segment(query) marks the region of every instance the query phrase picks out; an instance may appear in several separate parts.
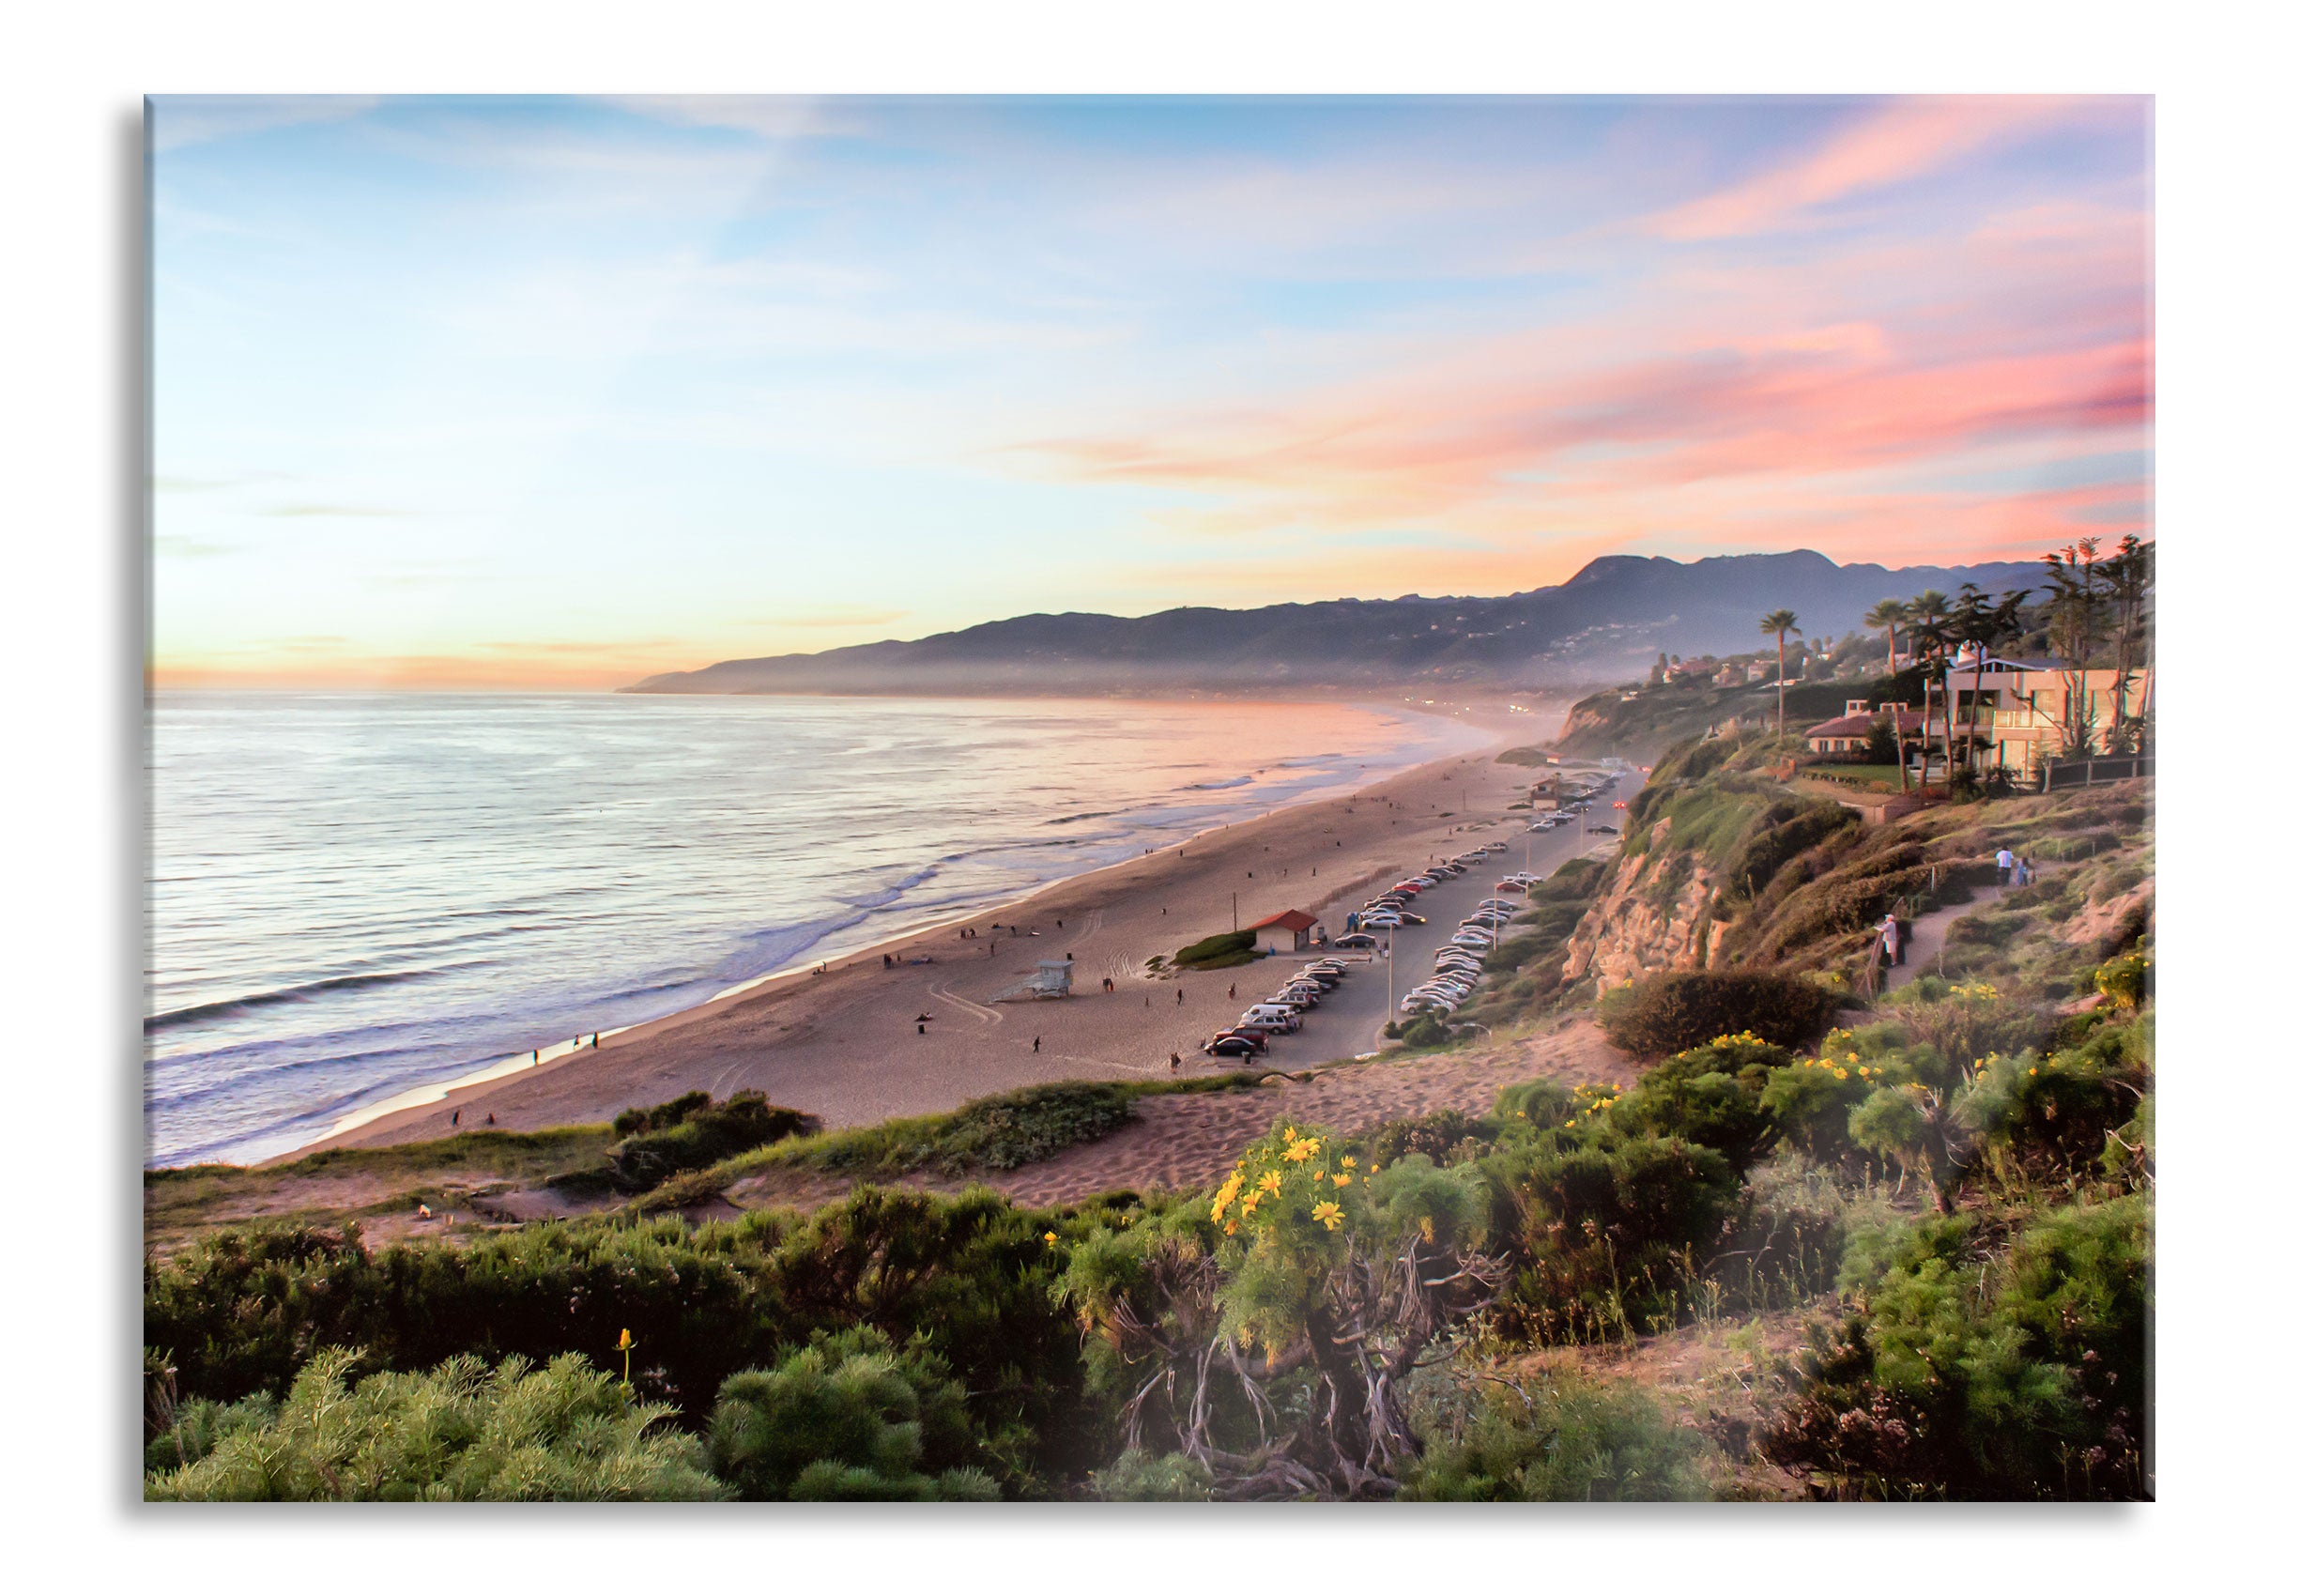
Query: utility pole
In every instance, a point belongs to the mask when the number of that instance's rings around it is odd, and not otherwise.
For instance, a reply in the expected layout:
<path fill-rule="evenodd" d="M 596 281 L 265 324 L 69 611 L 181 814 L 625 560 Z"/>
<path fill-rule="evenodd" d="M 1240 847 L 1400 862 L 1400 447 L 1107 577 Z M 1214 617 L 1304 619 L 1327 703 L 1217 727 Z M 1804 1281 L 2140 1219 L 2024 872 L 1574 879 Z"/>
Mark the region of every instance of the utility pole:
<path fill-rule="evenodd" d="M 1234 934 L 1238 930 L 1238 902 L 1237 894 L 1234 891 L 1233 897 L 1234 923 Z"/>

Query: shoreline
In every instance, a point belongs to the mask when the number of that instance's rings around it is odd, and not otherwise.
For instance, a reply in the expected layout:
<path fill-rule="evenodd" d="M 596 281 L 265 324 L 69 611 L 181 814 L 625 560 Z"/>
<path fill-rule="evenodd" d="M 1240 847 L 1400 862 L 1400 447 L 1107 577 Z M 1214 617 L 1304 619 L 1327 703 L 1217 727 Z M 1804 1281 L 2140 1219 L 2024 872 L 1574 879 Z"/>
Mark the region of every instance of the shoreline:
<path fill-rule="evenodd" d="M 1186 898 L 1234 853 L 1296 845 L 1310 828 L 1325 831 L 1359 803 L 1388 806 L 1390 831 L 1398 826 L 1397 793 L 1420 794 L 1474 768 L 1496 772 L 1493 758 L 1510 744 L 1556 735 L 1555 717 L 1507 711 L 1497 704 L 1464 706 L 1441 718 L 1482 734 L 1475 746 L 1387 773 L 1374 780 L 1294 800 L 1257 816 L 1210 825 L 1140 855 L 1043 883 L 1031 891 L 831 953 L 809 967 L 763 974 L 659 1018 L 600 1033 L 595 1048 L 578 1038 L 544 1048 L 537 1058 L 498 1060 L 452 1080 L 418 1087 L 344 1116 L 317 1138 L 252 1162 L 256 1168 L 286 1163 L 329 1147 L 381 1144 L 456 1132 L 454 1118 L 466 1110 L 497 1115 L 497 1129 L 602 1120 L 633 1102 L 665 1100 L 683 1090 L 768 1089 L 774 1100 L 819 1113 L 828 1125 L 868 1123 L 847 1100 L 856 1096 L 811 1082 L 820 1103 L 792 1099 L 790 1088 L 743 1079 L 775 1076 L 771 1054 L 815 1033 L 827 1007 L 843 1019 L 857 1007 L 856 983 L 897 987 L 906 995 L 866 1006 L 907 1014 L 916 993 L 922 1018 L 937 1007 L 958 1014 L 935 1023 L 937 1035 L 950 1036 L 955 1017 L 979 1034 L 1042 1005 L 989 1005 L 985 990 L 968 996 L 954 989 L 986 974 L 1010 985 L 1015 970 L 984 971 L 975 953 L 996 966 L 1000 950 L 1035 937 L 1036 950 L 1095 943 L 1105 915 L 1141 912 L 1140 894 L 1152 879 Z M 1169 1072 L 1168 1052 L 1185 1051 L 1190 1067 L 1212 1067 L 1169 1037 L 1149 1048 L 1130 1047 L 1142 1038 L 1103 1034 L 1082 1054 L 1032 1052 L 1031 1058 L 1060 1067 L 1052 1073 L 1029 1072 L 1036 1080 Z M 1344 847 L 1344 860 L 1296 905 L 1316 912 L 1362 889 L 1367 878 L 1419 862 L 1418 857 L 1377 862 L 1361 850 Z M 1215 978 L 1143 976 L 1137 949 L 1109 979 L 1129 998 L 1155 982 L 1195 989 Z M 1158 915 L 1164 952 L 1205 933 L 1203 903 L 1184 912 L 1190 935 L 1180 935 L 1164 905 Z M 839 1064 L 863 1082 L 885 1083 L 883 1057 L 858 1047 Z M 943 1107 L 1027 1081 L 927 1091 Z M 986 932 L 989 921 L 1031 921 L 1033 937 L 997 934 L 958 939 L 961 927 Z M 1433 800 L 1430 819 L 1454 819 L 1456 826 L 1434 828 L 1440 837 L 1469 824 L 1491 825 L 1501 817 L 1441 811 Z M 1080 959 L 1076 990 L 1106 1008 L 1117 991 L 1103 990 Z M 1088 926 L 1065 933 L 1068 913 L 1087 898 L 1097 901 Z M 1425 841 L 1434 829 L 1423 823 L 1389 838 L 1396 844 Z M 912 1101 L 920 1093 L 897 1090 L 895 1112 L 932 1112 Z M 728 1064 L 728 1033 L 744 1032 L 743 1058 Z M 888 1032 L 885 1013 L 877 1013 L 869 1029 Z M 1157 1030 L 1155 1003 L 1142 1023 Z M 1134 1060 L 1108 1056 L 1129 1050 L 1144 1053 Z M 1237 970 L 1220 976 L 1225 990 Z M 604 1112 L 580 1112 L 595 1101 Z"/>

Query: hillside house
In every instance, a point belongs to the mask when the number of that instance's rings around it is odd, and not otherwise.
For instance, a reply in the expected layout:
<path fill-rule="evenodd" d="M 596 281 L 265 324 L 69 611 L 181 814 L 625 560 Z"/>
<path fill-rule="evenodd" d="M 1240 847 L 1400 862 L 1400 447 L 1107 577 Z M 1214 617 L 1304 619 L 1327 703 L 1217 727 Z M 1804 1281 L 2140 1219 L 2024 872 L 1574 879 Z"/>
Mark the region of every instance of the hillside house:
<path fill-rule="evenodd" d="M 1267 954 L 1288 954 L 1308 951 L 1311 946 L 1320 924 L 1316 917 L 1301 910 L 1288 910 L 1256 923 L 1249 928 L 1254 933 L 1254 945 L 1257 952 Z"/>
<path fill-rule="evenodd" d="M 1923 736 L 1924 722 L 1924 713 L 1902 703 L 1880 703 L 1873 709 L 1866 699 L 1848 699 L 1843 714 L 1809 728 L 1804 736 L 1810 749 L 1819 755 L 1864 754 L 1872 727 L 1881 718 L 1889 716 L 1888 727 L 1896 726 L 1912 745 Z"/>
<path fill-rule="evenodd" d="M 2117 672 L 2112 668 L 2079 669 L 2055 662 L 2026 662 L 1981 654 L 1961 653 L 1945 675 L 1946 707 L 1936 726 L 1954 741 L 1954 755 L 1960 762 L 1969 739 L 1979 767 L 2032 775 L 2048 761 L 2103 751 L 2117 715 Z M 2124 686 L 2124 714 L 2126 722 L 2144 722 L 2153 712 L 2153 668 L 2143 667 L 2127 674 Z"/>

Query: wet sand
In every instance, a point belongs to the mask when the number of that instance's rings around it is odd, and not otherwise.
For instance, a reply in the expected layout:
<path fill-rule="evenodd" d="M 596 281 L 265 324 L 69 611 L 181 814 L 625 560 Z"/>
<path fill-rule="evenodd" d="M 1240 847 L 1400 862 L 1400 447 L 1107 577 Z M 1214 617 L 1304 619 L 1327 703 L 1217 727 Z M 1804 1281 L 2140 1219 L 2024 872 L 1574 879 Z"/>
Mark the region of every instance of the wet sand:
<path fill-rule="evenodd" d="M 598 1121 L 698 1088 L 719 1096 L 753 1089 L 839 1128 L 954 1108 L 974 1097 L 1053 1080 L 1166 1077 L 1178 1051 L 1186 1072 L 1226 1073 L 1234 1062 L 1204 1058 L 1199 1043 L 1265 992 L 1283 960 L 1178 977 L 1152 973 L 1147 960 L 1233 926 L 1244 926 L 1291 908 L 1323 915 L 1330 936 L 1369 892 L 1437 857 L 1517 833 L 1527 771 L 1495 763 L 1493 755 L 1555 732 L 1554 719 L 1493 713 L 1463 715 L 1495 733 L 1487 749 L 1426 764 L 1345 797 L 1322 800 L 1228 827 L 1049 888 L 1016 905 L 879 946 L 819 974 L 798 973 L 609 1037 L 554 1061 L 374 1120 L 314 1145 L 376 1145 L 447 1135 L 459 1110 L 462 1128 L 537 1128 Z M 1030 979 L 1039 959 L 1071 958 L 1075 995 L 1058 1000 L 995 1002 L 998 994 Z M 1270 1064 L 1298 1069 L 1347 1054 L 1336 1036 L 1321 1042 L 1314 1011 L 1298 1035 L 1282 1039 Z"/>

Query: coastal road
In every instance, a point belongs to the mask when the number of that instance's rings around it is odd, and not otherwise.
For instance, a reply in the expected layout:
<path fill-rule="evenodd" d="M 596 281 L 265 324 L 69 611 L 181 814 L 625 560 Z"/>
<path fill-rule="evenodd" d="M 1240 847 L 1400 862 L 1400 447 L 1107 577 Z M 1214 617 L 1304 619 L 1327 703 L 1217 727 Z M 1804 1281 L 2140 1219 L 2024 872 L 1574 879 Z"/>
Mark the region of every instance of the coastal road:
<path fill-rule="evenodd" d="M 1635 766 L 1620 771 L 1615 790 L 1596 796 L 1589 815 L 1546 833 L 1532 833 L 1513 816 L 1507 825 L 1458 836 L 1446 852 L 1457 853 L 1502 839 L 1509 845 L 1506 854 L 1493 855 L 1464 874 L 1422 892 L 1412 906 L 1428 923 L 1374 934 L 1388 936 L 1395 971 L 1394 990 L 1399 999 L 1434 973 L 1436 955 L 1502 876 L 1527 869 L 1545 878 L 1568 862 L 1618 838 L 1586 834 L 1582 825 L 1618 825 L 1624 817 L 1610 805 L 1633 798 L 1644 780 Z M 1265 1061 L 1279 1067 L 1296 1068 L 1374 1051 L 1382 1046 L 1381 1029 L 1394 1014 L 1390 968 L 1380 959 L 1346 954 L 1350 974 L 1305 1017 L 1299 1033 L 1275 1037 Z M 1239 1009 L 1268 995 L 1312 956 L 1287 956 L 1251 966 L 1252 985 L 1241 980 Z M 1350 906 L 1337 905 L 1329 912 L 1328 935 L 1337 935 Z"/>

